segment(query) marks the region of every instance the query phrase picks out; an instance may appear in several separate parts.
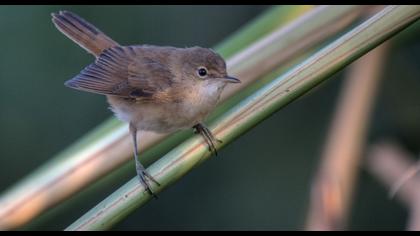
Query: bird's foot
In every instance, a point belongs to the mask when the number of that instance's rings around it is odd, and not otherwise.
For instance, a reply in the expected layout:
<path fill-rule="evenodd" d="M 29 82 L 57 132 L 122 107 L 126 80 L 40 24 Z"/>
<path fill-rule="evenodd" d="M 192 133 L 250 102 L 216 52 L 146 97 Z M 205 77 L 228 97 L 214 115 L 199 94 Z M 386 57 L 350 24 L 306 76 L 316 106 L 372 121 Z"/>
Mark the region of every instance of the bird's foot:
<path fill-rule="evenodd" d="M 214 142 L 223 143 L 222 141 L 214 137 L 214 136 L 208 128 L 203 125 L 200 123 L 194 126 L 193 125 L 194 133 L 199 134 L 203 137 L 206 142 L 207 143 L 209 152 L 210 152 L 216 155 L 217 157 L 218 153 Z"/>
<path fill-rule="evenodd" d="M 160 183 L 155 180 L 144 168 L 137 166 L 136 168 L 137 174 L 139 178 L 140 182 L 145 188 L 146 191 L 150 194 L 156 199 L 158 198 L 156 194 L 152 191 L 149 181 L 149 180 L 153 182 L 157 185 L 160 186 Z"/>

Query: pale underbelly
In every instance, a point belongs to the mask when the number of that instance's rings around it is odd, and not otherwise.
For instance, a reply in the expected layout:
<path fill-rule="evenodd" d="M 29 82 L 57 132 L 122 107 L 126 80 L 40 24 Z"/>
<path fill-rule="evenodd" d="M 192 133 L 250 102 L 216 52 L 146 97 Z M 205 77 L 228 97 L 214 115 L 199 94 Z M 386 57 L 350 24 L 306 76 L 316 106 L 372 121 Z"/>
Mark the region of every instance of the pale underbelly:
<path fill-rule="evenodd" d="M 162 105 L 142 103 L 133 103 L 117 98 L 108 97 L 108 101 L 111 105 L 111 109 L 119 119 L 133 125 L 139 130 L 145 130 L 160 133 L 170 133 L 178 130 L 191 128 L 198 123 L 202 122 L 214 107 L 216 102 L 206 104 L 205 106 L 193 104 L 166 104 Z"/>

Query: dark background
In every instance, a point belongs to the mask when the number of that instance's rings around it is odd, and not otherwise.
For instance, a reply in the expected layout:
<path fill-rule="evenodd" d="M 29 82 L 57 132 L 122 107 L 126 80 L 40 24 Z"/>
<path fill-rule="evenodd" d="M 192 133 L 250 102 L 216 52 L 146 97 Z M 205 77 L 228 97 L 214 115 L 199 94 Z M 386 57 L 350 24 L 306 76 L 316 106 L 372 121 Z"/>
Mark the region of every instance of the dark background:
<path fill-rule="evenodd" d="M 50 13 L 60 10 L 71 10 L 84 17 L 121 44 L 125 45 L 145 43 L 159 45 L 213 47 L 270 6 L 0 6 L 0 192 L 12 185 L 107 118 L 112 115 L 103 96 L 75 91 L 63 86 L 64 81 L 70 78 L 95 59 L 55 29 L 50 20 Z M 344 70 L 303 97 L 292 103 L 220 151 L 218 157 L 212 158 L 194 170 L 180 181 L 160 194 L 159 200 L 150 202 L 117 225 L 116 230 L 137 229 L 152 230 L 298 230 L 303 228 L 308 205 L 308 197 L 312 179 L 318 165 L 321 152 L 343 80 Z M 395 40 L 401 39 L 393 47 L 386 64 L 386 68 L 373 114 L 368 139 L 369 144 L 384 137 L 392 138 L 414 153 L 418 153 L 420 146 L 420 82 L 419 77 L 420 39 L 419 34 L 409 37 L 397 36 Z M 363 229 L 396 230 L 404 229 L 407 216 L 406 208 L 396 200 L 388 198 L 388 189 L 363 169 L 360 176 L 354 198 L 349 228 L 357 230 Z M 122 181 L 103 189 L 93 196 L 86 196 L 84 202 L 33 227 L 35 229 L 63 229 L 123 183 Z M 129 172 L 125 179 L 131 178 L 134 173 Z"/>

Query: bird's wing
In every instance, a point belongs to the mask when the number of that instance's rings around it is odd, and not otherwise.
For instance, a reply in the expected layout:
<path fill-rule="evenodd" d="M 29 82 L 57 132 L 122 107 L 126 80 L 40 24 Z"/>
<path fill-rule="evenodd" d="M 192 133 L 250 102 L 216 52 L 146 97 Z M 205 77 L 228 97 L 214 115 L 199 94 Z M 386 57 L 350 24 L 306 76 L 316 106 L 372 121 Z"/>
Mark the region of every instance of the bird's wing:
<path fill-rule="evenodd" d="M 150 56 L 146 57 L 141 55 L 142 51 L 135 47 L 131 46 L 121 47 L 123 46 L 116 46 L 106 50 L 99 56 L 95 62 L 88 66 L 75 77 L 65 83 L 68 87 L 89 92 L 107 95 L 113 95 L 122 97 L 141 98 L 150 98 L 161 92 L 164 92 L 172 83 L 173 79 L 173 75 L 169 69 L 161 61 L 157 60 Z"/>

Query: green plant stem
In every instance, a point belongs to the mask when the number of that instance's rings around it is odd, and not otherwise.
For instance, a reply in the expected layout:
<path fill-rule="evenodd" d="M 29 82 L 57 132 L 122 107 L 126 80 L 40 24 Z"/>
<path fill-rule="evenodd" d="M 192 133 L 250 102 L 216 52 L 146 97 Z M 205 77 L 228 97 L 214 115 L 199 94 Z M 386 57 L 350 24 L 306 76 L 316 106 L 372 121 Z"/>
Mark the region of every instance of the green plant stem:
<path fill-rule="evenodd" d="M 0 229 L 12 229 L 24 224 L 57 203 L 75 194 L 83 187 L 131 159 L 131 144 L 126 125 L 112 117 L 86 135 L 22 180 L 17 183 L 1 196 L 0 203 Z M 239 50 L 273 30 L 284 24 L 275 13 L 281 12 L 285 15 L 291 16 L 308 9 L 308 6 L 292 6 L 286 12 L 280 7 L 274 7 L 267 16 L 258 17 L 249 27 L 244 27 L 242 32 L 237 33 L 227 41 L 222 44 L 224 48 L 235 47 Z M 162 140 L 166 136 L 147 133 L 139 134 L 142 144 L 141 153 Z M 178 143 L 185 138 L 185 135 L 178 135 L 163 147 L 169 147 L 174 143 Z M 272 22 L 271 27 L 266 27 L 262 32 L 261 28 L 262 22 Z M 237 51 L 224 52 L 219 50 L 220 53 L 232 54 Z M 241 42 L 241 46 L 238 46 L 237 42 Z"/>
<path fill-rule="evenodd" d="M 284 25 L 284 23 L 289 22 L 293 20 L 299 16 L 312 9 L 315 6 L 311 6 L 280 6 L 273 7 L 268 10 L 260 17 L 256 20 L 250 23 L 245 26 L 240 28 L 234 33 L 226 39 L 221 44 L 217 46 L 217 50 L 221 53 L 223 57 L 231 57 L 242 49 L 248 46 L 257 40 L 259 36 L 267 35 L 273 31 L 273 29 L 277 29 L 279 25 Z M 252 37 L 243 37 L 243 35 L 249 35 Z"/>
<path fill-rule="evenodd" d="M 227 112 L 213 123 L 210 128 L 216 137 L 224 141 L 218 148 L 229 143 L 268 117 L 281 108 L 327 79 L 333 74 L 408 26 L 417 20 L 420 14 L 420 6 L 389 6 L 374 16 L 315 54 L 288 72 L 257 91 L 251 96 Z M 67 230 L 103 230 L 111 227 L 125 217 L 131 212 L 152 198 L 139 183 L 138 179 L 134 178 L 104 200 L 67 228 Z M 209 157 L 206 145 L 200 137 L 194 136 L 175 148 L 166 155 L 151 165 L 147 170 L 161 183 L 160 187 L 153 185 L 154 191 L 159 192 L 185 175 L 194 167 Z"/>
<path fill-rule="evenodd" d="M 238 66 L 231 62 L 232 58 L 228 60 L 229 68 L 233 68 L 236 73 L 245 81 L 253 81 L 255 76 L 255 72 L 262 74 L 268 71 L 270 72 L 248 86 L 240 91 L 235 91 L 235 96 L 222 104 L 212 113 L 208 120 L 212 120 L 234 105 L 254 91 L 275 78 L 284 70 L 302 59 L 301 55 L 313 51 L 326 39 L 334 35 L 338 32 L 343 31 L 364 11 L 364 7 L 356 6 L 324 6 L 312 11 L 299 18 L 298 22 L 294 22 L 285 27 L 276 30 L 252 44 L 245 51 L 251 51 L 255 52 L 251 58 L 245 58 L 242 53 L 235 54 L 234 57 L 239 58 L 243 57 L 242 61 L 253 61 L 248 69 L 254 67 L 250 73 L 244 73 L 240 70 L 234 69 Z M 75 198 L 70 199 L 49 214 L 43 214 L 46 216 L 38 217 L 34 222 L 30 224 L 30 228 L 36 228 L 49 221 L 49 219 L 56 217 L 64 211 L 84 201 L 85 197 L 101 190 L 102 186 L 106 186 L 111 182 L 115 183 L 115 179 L 126 175 L 133 172 L 134 168 L 131 162 L 118 169 L 96 183 L 90 186 Z M 167 138 L 142 154 L 141 158 L 146 164 L 153 157 L 163 156 L 169 150 L 175 146 L 173 140 L 182 136 L 186 138 L 191 133 L 187 131 L 183 131 Z M 255 60 L 260 53 L 265 51 L 265 56 L 269 56 L 276 52 L 284 56 L 274 58 L 270 61 L 271 67 L 258 68 L 259 62 L 262 58 Z M 303 40 L 305 42 L 291 45 L 289 38 L 294 38 L 296 42 Z M 275 50 L 267 51 L 266 47 L 275 47 Z M 279 65 L 283 65 L 278 68 L 274 67 Z M 305 22 L 310 20 L 311 24 Z M 274 68 L 273 72 L 268 70 Z M 319 32 L 314 35 L 314 31 Z"/>

